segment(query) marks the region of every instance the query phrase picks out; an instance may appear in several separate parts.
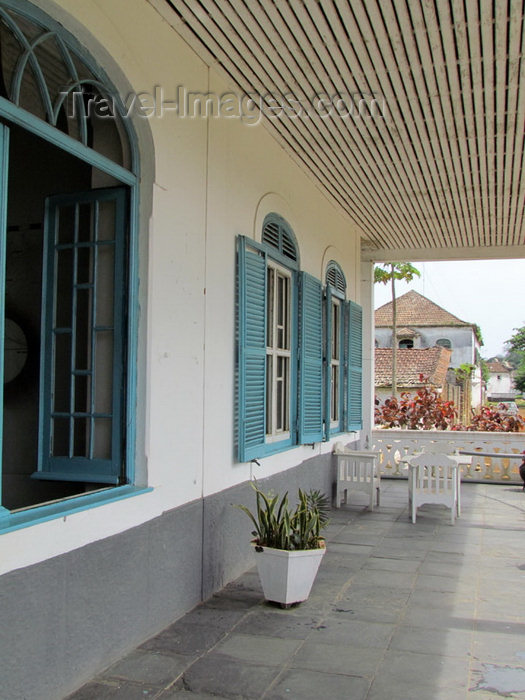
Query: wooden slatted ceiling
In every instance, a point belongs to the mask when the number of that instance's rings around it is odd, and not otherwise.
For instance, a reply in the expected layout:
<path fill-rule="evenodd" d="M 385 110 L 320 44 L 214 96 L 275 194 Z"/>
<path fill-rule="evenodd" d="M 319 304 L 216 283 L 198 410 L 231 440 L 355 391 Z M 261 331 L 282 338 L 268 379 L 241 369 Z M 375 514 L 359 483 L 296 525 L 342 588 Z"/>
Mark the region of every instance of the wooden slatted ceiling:
<path fill-rule="evenodd" d="M 525 186 L 523 171 L 525 100 L 524 0 L 191 0 L 165 0 L 172 24 L 207 62 L 214 65 L 240 93 L 290 95 L 306 103 L 316 94 L 375 96 L 384 100 L 385 115 L 324 118 L 313 109 L 308 118 L 266 118 L 267 127 L 316 182 L 360 228 L 374 259 L 389 259 L 389 254 L 410 250 L 412 258 L 479 257 L 479 248 L 493 247 L 493 257 L 511 247 L 525 256 L 524 224 Z"/>

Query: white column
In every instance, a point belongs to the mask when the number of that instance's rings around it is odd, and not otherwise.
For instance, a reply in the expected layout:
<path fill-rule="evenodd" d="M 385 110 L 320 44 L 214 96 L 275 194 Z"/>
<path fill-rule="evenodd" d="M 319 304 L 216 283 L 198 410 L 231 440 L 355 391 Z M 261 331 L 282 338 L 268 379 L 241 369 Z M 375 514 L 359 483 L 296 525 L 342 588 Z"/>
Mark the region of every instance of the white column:
<path fill-rule="evenodd" d="M 374 364 L 375 344 L 374 301 L 373 262 L 361 261 L 361 299 L 363 314 L 363 392 L 362 399 L 363 425 L 361 443 L 362 448 L 371 446 L 371 434 L 374 424 L 374 404 L 375 388 L 374 384 L 375 370 Z"/>

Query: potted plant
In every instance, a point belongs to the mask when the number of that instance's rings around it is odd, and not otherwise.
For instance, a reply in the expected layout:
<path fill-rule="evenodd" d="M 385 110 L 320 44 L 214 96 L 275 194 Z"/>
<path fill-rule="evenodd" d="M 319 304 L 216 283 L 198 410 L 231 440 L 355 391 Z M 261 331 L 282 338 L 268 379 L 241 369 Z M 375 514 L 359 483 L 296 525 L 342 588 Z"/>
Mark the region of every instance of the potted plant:
<path fill-rule="evenodd" d="M 326 496 L 317 490 L 298 491 L 298 502 L 295 509 L 290 508 L 287 491 L 279 501 L 279 495 L 263 493 L 255 483 L 251 483 L 256 492 L 256 513 L 254 514 L 244 505 L 237 506 L 249 516 L 255 527 L 252 533 L 258 573 L 266 600 L 278 603 L 283 607 L 289 607 L 308 598 L 322 558 L 326 550 L 321 531 L 328 523 L 327 517 L 329 502 Z"/>

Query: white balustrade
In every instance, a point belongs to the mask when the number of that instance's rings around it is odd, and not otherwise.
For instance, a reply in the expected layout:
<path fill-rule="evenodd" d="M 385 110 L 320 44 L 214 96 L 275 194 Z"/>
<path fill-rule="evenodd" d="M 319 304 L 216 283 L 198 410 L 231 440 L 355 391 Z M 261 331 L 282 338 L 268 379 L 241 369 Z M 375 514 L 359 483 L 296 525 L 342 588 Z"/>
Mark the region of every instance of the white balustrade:
<path fill-rule="evenodd" d="M 407 472 L 400 460 L 421 451 L 451 454 L 461 451 L 486 453 L 472 456 L 471 464 L 462 465 L 461 481 L 504 483 L 508 482 L 523 483 L 518 470 L 521 463 L 519 456 L 525 448 L 525 433 L 509 433 L 390 429 L 377 429 L 372 431 L 372 439 L 369 446 L 371 450 L 380 453 L 378 458 L 381 476 L 407 478 Z"/>

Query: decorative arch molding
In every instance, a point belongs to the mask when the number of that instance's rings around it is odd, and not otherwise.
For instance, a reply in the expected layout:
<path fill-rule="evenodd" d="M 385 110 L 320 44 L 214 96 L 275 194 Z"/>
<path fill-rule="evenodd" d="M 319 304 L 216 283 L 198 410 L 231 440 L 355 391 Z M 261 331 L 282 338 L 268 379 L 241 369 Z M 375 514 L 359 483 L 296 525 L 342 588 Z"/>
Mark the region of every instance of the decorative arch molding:
<path fill-rule="evenodd" d="M 331 261 L 336 261 L 340 266 L 340 261 L 344 258 L 341 252 L 336 246 L 329 246 L 324 249 L 319 272 L 319 279 L 325 280 L 326 272 Z"/>
<path fill-rule="evenodd" d="M 277 214 L 284 219 L 293 232 L 297 235 L 297 223 L 293 209 L 287 200 L 277 193 L 269 192 L 262 196 L 257 205 L 253 225 L 252 238 L 257 241 L 261 242 L 263 228 L 266 217 L 273 213 Z"/>

